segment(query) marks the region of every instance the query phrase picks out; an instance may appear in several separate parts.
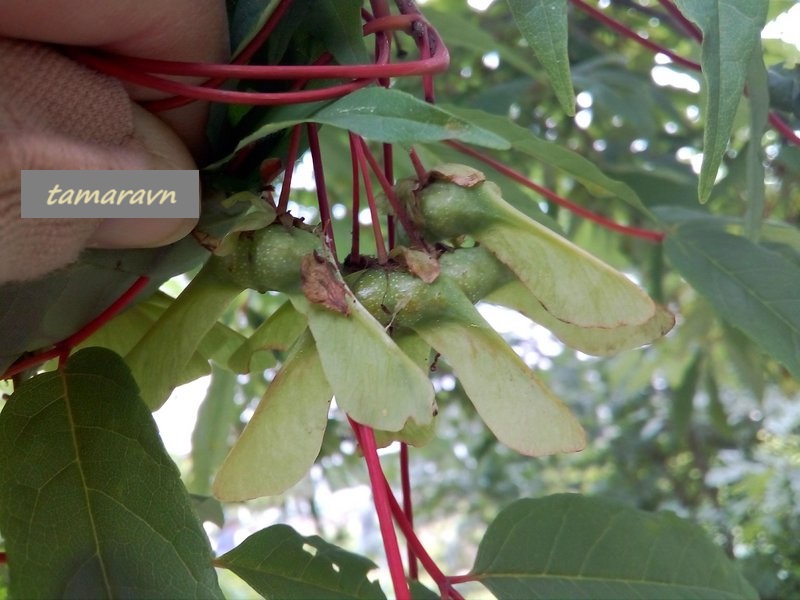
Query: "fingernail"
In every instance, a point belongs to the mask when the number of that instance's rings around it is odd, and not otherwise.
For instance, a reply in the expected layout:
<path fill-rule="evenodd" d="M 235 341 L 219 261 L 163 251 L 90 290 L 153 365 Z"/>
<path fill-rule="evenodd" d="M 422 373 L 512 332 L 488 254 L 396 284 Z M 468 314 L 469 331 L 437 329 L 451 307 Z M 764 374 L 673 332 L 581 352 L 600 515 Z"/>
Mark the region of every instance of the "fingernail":
<path fill-rule="evenodd" d="M 146 248 L 163 246 L 174 242 L 186 236 L 196 224 L 197 219 L 109 219 L 102 221 L 87 243 L 88 247 L 111 249 L 116 248 Z"/>

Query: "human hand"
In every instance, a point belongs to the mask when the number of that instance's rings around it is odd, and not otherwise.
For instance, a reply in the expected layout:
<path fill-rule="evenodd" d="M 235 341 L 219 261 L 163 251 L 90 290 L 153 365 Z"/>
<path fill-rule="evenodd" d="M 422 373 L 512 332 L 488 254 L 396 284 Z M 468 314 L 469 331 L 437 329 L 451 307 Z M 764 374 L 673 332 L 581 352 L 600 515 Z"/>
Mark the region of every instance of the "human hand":
<path fill-rule="evenodd" d="M 195 103 L 154 116 L 136 103 L 165 96 L 161 93 L 121 83 L 76 64 L 45 43 L 95 47 L 114 53 L 140 57 L 201 62 L 223 62 L 229 57 L 225 5 L 222 0 L 86 0 L 78 5 L 47 0 L 6 0 L 0 4 L 0 282 L 32 279 L 74 261 L 82 249 L 89 246 L 106 248 L 153 247 L 170 243 L 186 235 L 196 223 L 191 219 L 21 219 L 19 214 L 20 170 L 29 169 L 193 169 L 204 153 L 207 104 Z"/>

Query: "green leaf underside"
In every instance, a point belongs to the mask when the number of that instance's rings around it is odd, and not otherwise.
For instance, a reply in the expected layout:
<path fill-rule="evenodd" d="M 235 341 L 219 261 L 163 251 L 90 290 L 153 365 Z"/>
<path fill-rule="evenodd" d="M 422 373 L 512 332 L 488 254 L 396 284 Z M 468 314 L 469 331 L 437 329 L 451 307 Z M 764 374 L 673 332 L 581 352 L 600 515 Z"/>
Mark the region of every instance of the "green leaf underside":
<path fill-rule="evenodd" d="M 189 285 L 126 356 L 126 360 L 140 388 L 142 400 L 154 410 L 163 405 L 176 385 L 180 383 L 179 377 L 205 337 L 234 298 L 242 291 L 241 287 L 220 280 L 209 269 L 203 268 Z"/>
<path fill-rule="evenodd" d="M 765 25 L 768 5 L 767 0 L 674 0 L 683 14 L 697 25 L 703 33 L 701 63 L 706 89 L 704 104 L 704 155 L 699 182 L 699 196 L 702 202 L 708 199 L 729 140 L 736 111 L 743 94 L 745 80 L 752 53 L 758 50 L 761 31 Z"/>
<path fill-rule="evenodd" d="M 521 227 L 510 225 L 488 228 L 476 236 L 494 254 L 511 269 L 554 318 L 579 327 L 613 328 L 627 325 L 638 326 L 651 320 L 655 313 L 655 305 L 647 295 L 623 275 L 542 226 L 538 226 L 545 235 L 533 236 Z"/>
<path fill-rule="evenodd" d="M 688 598 L 707 600 L 754 599 L 758 596 L 734 565 L 700 528 L 669 513 L 649 513 L 600 499 L 571 494 L 559 494 L 543 498 L 519 500 L 503 510 L 489 527 L 480 544 L 472 574 L 499 599 L 578 598 L 595 599 L 652 598 L 681 600 Z"/>
<path fill-rule="evenodd" d="M 239 149 L 270 134 L 307 121 L 349 130 L 366 138 L 389 143 L 410 144 L 456 139 L 469 143 L 496 149 L 505 149 L 510 146 L 504 138 L 446 110 L 423 101 L 407 93 L 390 89 L 371 87 L 356 91 L 326 106 L 307 118 L 276 121 L 266 125 L 245 138 L 238 145 Z"/>
<path fill-rule="evenodd" d="M 218 472 L 213 487 L 214 495 L 222 501 L 240 501 L 282 493 L 301 479 L 313 464 L 321 448 L 329 407 L 333 394 L 325 376 L 312 336 L 307 332 L 299 338 L 282 368 L 267 389 L 255 412 Z"/>
<path fill-rule="evenodd" d="M 699 221 L 686 223 L 675 228 L 665 240 L 665 252 L 670 262 L 691 285 L 707 298 L 720 316 L 744 332 L 767 352 L 786 366 L 795 378 L 800 378 L 800 267 L 795 263 L 744 238 L 726 233 Z"/>
<path fill-rule="evenodd" d="M 746 152 L 746 196 L 747 200 L 746 223 L 746 231 L 749 239 L 757 241 L 761 231 L 761 223 L 763 218 L 765 198 L 765 187 L 764 183 L 765 171 L 763 151 L 761 142 L 763 134 L 768 122 L 769 103 L 768 77 L 761 52 L 754 52 L 751 57 L 747 74 L 747 84 L 750 109 L 750 137 Z"/>
<path fill-rule="evenodd" d="M 532 157 L 544 164 L 553 166 L 567 173 L 584 186 L 591 195 L 603 198 L 617 197 L 642 213 L 648 214 L 641 200 L 631 187 L 604 174 L 594 163 L 575 152 L 555 143 L 546 141 L 534 135 L 531 131 L 516 124 L 504 116 L 492 115 L 479 110 L 464 108 L 444 103 L 439 105 L 454 114 L 507 140 L 511 145 L 512 149 Z"/>
<path fill-rule="evenodd" d="M 127 354 L 163 314 L 175 299 L 160 291 L 149 298 L 124 311 L 78 346 L 78 349 L 94 346 L 105 347 L 123 356 Z M 233 352 L 247 341 L 243 335 L 217 321 L 199 343 L 197 350 L 190 360 L 192 365 L 207 366 L 207 362 L 213 359 L 219 364 L 228 365 Z M 191 371 L 194 369 L 190 370 L 178 379 L 181 383 L 193 380 Z"/>
<path fill-rule="evenodd" d="M 522 454 L 534 456 L 581 450 L 585 445 L 585 435 L 580 425 L 564 404 L 539 382 L 533 373 L 500 336 L 493 330 L 458 287 L 441 275 L 435 284 L 437 294 L 447 299 L 447 313 L 441 318 L 431 318 L 411 325 L 418 335 L 441 354 L 451 366 L 481 418 L 500 441 Z"/>
<path fill-rule="evenodd" d="M 250 536 L 237 547 L 217 559 L 217 564 L 234 572 L 267 599 L 298 598 L 336 600 L 384 600 L 385 596 L 378 583 L 369 581 L 367 574 L 378 566 L 365 557 L 347 551 L 325 541 L 318 536 L 301 536 L 289 526 L 281 524 L 269 527 Z"/>
<path fill-rule="evenodd" d="M 423 447 L 433 439 L 436 433 L 437 418 L 433 418 L 429 424 L 419 425 L 412 421 L 407 422 L 401 431 L 394 432 L 377 429 L 375 433 L 376 443 L 379 448 L 388 446 L 394 441 L 400 441 L 416 447 Z M 411 330 L 404 329 L 393 333 L 392 338 L 398 347 L 425 373 L 429 372 L 432 356 L 431 349 L 429 345 Z"/>
<path fill-rule="evenodd" d="M 210 494 L 212 477 L 229 451 L 231 432 L 238 423 L 244 407 L 236 402 L 236 393 L 239 386 L 236 374 L 215 365 L 212 369 L 211 380 L 204 399 L 198 410 L 196 422 L 191 436 L 191 482 L 188 487 L 193 493 Z"/>
<path fill-rule="evenodd" d="M 5 539 L 11 573 L 11 594 L 17 598 L 92 597 L 136 597 L 221 598 L 207 539 L 191 508 L 191 502 L 174 464 L 167 455 L 149 411 L 138 396 L 136 385 L 122 359 L 107 349 L 89 348 L 72 355 L 64 371 L 42 374 L 22 384 L 0 415 L 0 450 L 4 458 L 0 467 L 0 525 Z"/>
<path fill-rule="evenodd" d="M 243 373 L 249 372 L 253 355 L 263 350 L 287 351 L 307 326 L 305 317 L 295 310 L 290 301 L 286 301 L 261 324 L 242 344 L 231 356 L 230 365 L 236 372 Z"/>
<path fill-rule="evenodd" d="M 324 371 L 337 399 L 337 404 L 351 417 L 361 423 L 380 430 L 399 431 L 410 421 L 421 426 L 430 424 L 436 411 L 433 387 L 426 373 L 404 353 L 387 334 L 383 327 L 361 304 L 352 294 L 348 293 L 345 299 L 351 311 L 346 315 L 309 303 L 306 312 L 310 329 L 314 337 Z"/>
<path fill-rule="evenodd" d="M 507 0 L 517 26 L 525 39 L 530 45 L 547 72 L 559 103 L 566 113 L 571 116 L 575 114 L 575 96 L 570 76 L 568 50 L 568 8 L 567 0 Z"/>
<path fill-rule="evenodd" d="M 652 343 L 667 333 L 675 325 L 675 316 L 658 305 L 652 318 L 639 325 L 622 325 L 610 328 L 586 327 L 577 326 L 555 318 L 533 297 L 520 281 L 511 281 L 493 292 L 484 299 L 488 302 L 498 304 L 515 310 L 551 331 L 555 336 L 569 347 L 587 354 L 598 356 L 606 356 Z"/>

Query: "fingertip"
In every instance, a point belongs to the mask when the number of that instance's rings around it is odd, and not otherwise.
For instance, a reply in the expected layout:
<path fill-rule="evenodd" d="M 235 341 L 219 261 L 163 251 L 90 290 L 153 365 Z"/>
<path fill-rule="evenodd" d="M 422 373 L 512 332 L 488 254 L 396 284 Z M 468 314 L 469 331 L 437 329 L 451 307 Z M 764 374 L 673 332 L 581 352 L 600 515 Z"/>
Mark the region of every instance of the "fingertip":
<path fill-rule="evenodd" d="M 181 239 L 190 233 L 198 221 L 192 218 L 176 219 L 137 219 L 104 219 L 87 242 L 87 247 L 109 249 L 138 248 L 152 248 L 168 245 Z"/>

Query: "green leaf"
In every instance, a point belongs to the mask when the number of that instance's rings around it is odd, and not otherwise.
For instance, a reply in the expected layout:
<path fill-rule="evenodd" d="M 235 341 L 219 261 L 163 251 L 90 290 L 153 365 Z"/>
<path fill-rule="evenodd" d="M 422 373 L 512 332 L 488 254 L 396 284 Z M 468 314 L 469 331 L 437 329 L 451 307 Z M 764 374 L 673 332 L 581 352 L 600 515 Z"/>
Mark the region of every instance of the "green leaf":
<path fill-rule="evenodd" d="M 758 51 L 752 54 L 747 73 L 747 86 L 750 106 L 749 141 L 746 152 L 746 187 L 747 209 L 745 220 L 747 237 L 754 242 L 758 240 L 761 230 L 765 200 L 765 172 L 763 151 L 761 142 L 763 134 L 768 122 L 769 106 L 769 92 L 767 84 L 767 74 L 759 46 Z"/>
<path fill-rule="evenodd" d="M 513 123 L 508 117 L 493 115 L 477 110 L 458 107 L 453 105 L 441 104 L 448 111 L 480 127 L 506 139 L 511 145 L 512 149 L 531 157 L 542 163 L 563 170 L 584 186 L 590 194 L 602 198 L 619 198 L 644 214 L 648 214 L 641 200 L 629 186 L 607 176 L 592 162 L 575 152 L 561 145 L 540 139 L 529 130 Z"/>
<path fill-rule="evenodd" d="M 536 456 L 561 452 L 577 451 L 585 447 L 585 435 L 581 427 L 564 403 L 545 387 L 498 333 L 493 330 L 459 288 L 445 276 L 441 276 L 436 282 L 428 287 L 430 297 L 415 299 L 431 308 L 426 318 L 408 324 L 415 332 L 447 360 L 482 419 L 500 441 L 522 454 Z"/>
<path fill-rule="evenodd" d="M 304 24 L 314 36 L 319 36 L 326 48 L 339 64 L 366 64 L 369 59 L 364 44 L 361 11 L 363 4 L 362 0 L 315 0 Z"/>
<path fill-rule="evenodd" d="M 639 599 L 643 598 L 712 600 L 757 599 L 757 594 L 719 547 L 709 540 L 702 529 L 669 513 L 649 513 L 600 499 L 571 494 L 559 494 L 543 498 L 519 500 L 503 510 L 489 527 L 479 547 L 472 575 L 500 599 L 547 598 Z"/>
<path fill-rule="evenodd" d="M 721 398 L 718 384 L 713 369 L 707 368 L 705 374 L 705 388 L 708 395 L 709 402 L 707 408 L 707 412 L 710 419 L 717 432 L 727 436 L 731 436 L 732 429 L 728 422 L 728 418 L 726 410 Z"/>
<path fill-rule="evenodd" d="M 535 53 L 547 72 L 559 103 L 566 113 L 571 116 L 575 114 L 575 96 L 570 76 L 568 49 L 568 21 L 567 0 L 508 0 L 508 4 L 518 28 Z"/>
<path fill-rule="evenodd" d="M 530 293 L 520 281 L 510 281 L 485 298 L 486 302 L 495 303 L 516 310 L 527 317 L 550 330 L 556 337 L 569 347 L 589 355 L 606 356 L 652 343 L 671 330 L 675 322 L 675 317 L 669 311 L 656 304 L 656 311 L 650 319 L 639 325 L 622 325 L 610 328 L 577 326 L 554 317 Z"/>
<path fill-rule="evenodd" d="M 532 78 L 537 79 L 541 77 L 541 71 L 532 62 L 526 52 L 521 52 L 516 48 L 495 38 L 484 29 L 452 10 L 437 10 L 435 6 L 425 6 L 425 15 L 440 35 L 442 39 L 447 41 L 448 49 L 460 48 L 481 55 L 491 52 L 497 52 L 502 61 Z M 530 79 L 528 79 L 526 85 L 530 85 Z"/>
<path fill-rule="evenodd" d="M 306 333 L 297 342 L 282 368 L 267 389 L 255 412 L 220 469 L 213 484 L 214 495 L 222 501 L 233 502 L 282 493 L 301 479 L 313 464 L 319 452 L 327 422 L 328 409 L 333 393 L 325 377 L 319 357 L 310 333 Z"/>
<path fill-rule="evenodd" d="M 766 22 L 768 4 L 767 0 L 674 0 L 677 6 L 685 16 L 699 26 L 703 34 L 701 63 L 706 89 L 703 111 L 705 121 L 703 150 L 704 156 L 699 179 L 699 197 L 701 201 L 707 200 L 710 194 L 731 134 L 733 122 L 742 94 L 752 54 L 760 49 L 759 41 L 761 32 Z"/>
<path fill-rule="evenodd" d="M 670 413 L 675 440 L 683 447 L 688 446 L 688 438 L 691 420 L 694 410 L 694 399 L 700 378 L 704 357 L 702 352 L 696 351 L 693 358 L 686 368 L 679 383 L 674 391 L 674 396 L 670 405 Z"/>
<path fill-rule="evenodd" d="M 235 373 L 213 365 L 211 380 L 204 399 L 199 409 L 191 440 L 191 483 L 188 487 L 191 491 L 201 494 L 210 494 L 212 476 L 230 450 L 232 432 L 237 424 L 244 408 L 244 402 L 237 402 L 236 392 L 239 386 Z"/>
<path fill-rule="evenodd" d="M 768 71 L 768 93 L 770 104 L 774 108 L 800 117 L 800 68 L 795 57 L 795 66 L 790 69 L 782 65 L 771 66 Z M 791 45 L 787 44 L 796 56 L 800 50 Z M 776 40 L 763 40 L 764 45 L 777 42 Z"/>
<path fill-rule="evenodd" d="M 408 580 L 409 588 L 412 600 L 440 600 L 441 596 L 422 584 L 417 580 Z"/>
<path fill-rule="evenodd" d="M 208 496 L 197 494 L 190 494 L 193 509 L 199 520 L 204 523 L 209 522 L 214 524 L 221 528 L 224 527 L 225 521 L 224 511 L 220 502 L 216 499 Z"/>
<path fill-rule="evenodd" d="M 652 321 L 656 313 L 655 303 L 644 292 L 623 275 L 580 248 L 535 222 L 522 223 L 518 220 L 486 229 L 476 236 L 488 249 L 513 271 L 553 317 L 579 327 L 603 327 L 638 326 Z M 535 225 L 539 232 L 534 233 L 531 225 Z"/>
<path fill-rule="evenodd" d="M 800 267 L 795 263 L 742 237 L 732 235 L 702 221 L 688 222 L 673 229 L 665 240 L 665 252 L 670 262 L 695 289 L 707 298 L 718 314 L 758 343 L 764 350 L 786 366 L 795 378 L 800 378 Z"/>
<path fill-rule="evenodd" d="M 70 358 L 64 370 L 37 376 L 21 385 L 0 414 L 0 521 L 11 570 L 11 594 L 17 598 L 94 597 L 126 597 L 221 598 L 207 538 L 192 510 L 190 498 L 181 482 L 179 472 L 166 453 L 150 413 L 137 394 L 137 386 L 122 359 L 107 349 L 93 348 L 80 351 Z"/>
<path fill-rule="evenodd" d="M 77 331 L 121 296 L 136 281 L 136 276 L 126 273 L 109 273 L 105 270 L 94 266 L 77 263 L 47 276 L 31 281 L 0 284 L 0 371 L 1 373 L 24 352 L 46 347 L 63 339 Z"/>
<path fill-rule="evenodd" d="M 235 351 L 230 360 L 231 368 L 240 373 L 246 373 L 250 371 L 250 365 L 254 354 L 263 350 L 287 351 L 307 326 L 305 317 L 294 308 L 290 301 L 286 301 L 261 324 L 239 348 Z"/>
<path fill-rule="evenodd" d="M 267 124 L 242 140 L 236 149 L 240 149 L 270 134 L 307 121 L 345 129 L 370 139 L 389 143 L 412 144 L 454 139 L 481 146 L 498 149 L 508 148 L 509 144 L 503 137 L 474 124 L 469 120 L 442 108 L 425 102 L 401 91 L 376 87 L 371 87 L 359 90 L 325 106 L 316 113 L 301 119 L 278 120 Z"/>
<path fill-rule="evenodd" d="M 416 447 L 424 447 L 435 437 L 437 424 L 436 413 L 433 418 L 428 424 L 420 425 L 412 421 L 407 422 L 405 426 L 399 431 L 374 430 L 376 443 L 379 448 L 388 446 L 395 441 L 400 441 Z M 405 329 L 393 332 L 392 338 L 399 348 L 425 373 L 429 372 L 432 359 L 432 354 L 430 346 L 412 331 Z"/>
<path fill-rule="evenodd" d="M 159 248 L 114 250 L 84 250 L 77 262 L 35 280 L 0 284 L 0 373 L 23 352 L 44 348 L 60 341 L 79 330 L 116 300 L 142 275 L 148 276 L 154 289 L 161 282 L 176 274 L 185 272 L 197 266 L 207 255 L 207 251 L 199 245 L 191 235 L 173 244 Z M 239 209 L 224 209 L 216 201 L 203 198 L 203 210 L 198 228 L 215 235 L 221 235 L 233 219 L 232 213 Z"/>
<path fill-rule="evenodd" d="M 242 290 L 240 286 L 222 280 L 205 266 L 175 301 L 170 306 L 126 356 L 126 360 L 140 388 L 142 397 L 146 404 L 155 410 L 165 402 L 176 385 L 181 383 L 180 376 L 203 340 L 227 307 Z"/>
<path fill-rule="evenodd" d="M 146 333 L 175 300 L 164 292 L 158 291 L 149 298 L 124 311 L 84 341 L 78 348 L 97 346 L 105 347 L 123 356 L 127 354 Z M 179 379 L 183 383 L 193 380 L 196 367 L 205 365 L 207 371 L 207 362 L 212 359 L 219 364 L 227 366 L 234 349 L 239 347 L 246 341 L 243 335 L 217 321 L 200 342 L 196 353 L 192 356 L 191 363 L 195 368 L 188 368 Z"/>
<path fill-rule="evenodd" d="M 230 43 L 233 54 L 238 54 L 263 26 L 280 3 L 278 0 L 237 0 L 234 11 L 230 16 Z"/>
<path fill-rule="evenodd" d="M 366 575 L 378 566 L 367 558 L 354 554 L 327 542 L 318 536 L 302 536 L 289 526 L 280 524 L 269 527 L 252 535 L 234 549 L 218 558 L 215 563 L 221 567 L 230 569 L 266 598 L 272 600 L 303 598 L 324 598 L 328 600 L 384 600 L 385 596 L 377 582 L 371 582 Z"/>
<path fill-rule="evenodd" d="M 350 313 L 346 315 L 314 304 L 299 309 L 306 311 L 309 327 L 314 337 L 325 373 L 340 407 L 357 422 L 382 430 L 399 431 L 410 421 L 420 426 L 430 424 L 437 410 L 434 398 L 434 391 L 426 373 L 404 353 L 387 334 L 383 327 L 361 304 L 351 293 L 344 296 Z M 305 304 L 294 298 L 296 308 Z"/>
<path fill-rule="evenodd" d="M 765 357 L 758 346 L 740 330 L 723 322 L 722 326 L 724 347 L 726 351 L 726 359 L 742 386 L 759 402 L 763 400 L 766 386 L 767 372 L 764 363 Z"/>

